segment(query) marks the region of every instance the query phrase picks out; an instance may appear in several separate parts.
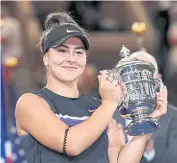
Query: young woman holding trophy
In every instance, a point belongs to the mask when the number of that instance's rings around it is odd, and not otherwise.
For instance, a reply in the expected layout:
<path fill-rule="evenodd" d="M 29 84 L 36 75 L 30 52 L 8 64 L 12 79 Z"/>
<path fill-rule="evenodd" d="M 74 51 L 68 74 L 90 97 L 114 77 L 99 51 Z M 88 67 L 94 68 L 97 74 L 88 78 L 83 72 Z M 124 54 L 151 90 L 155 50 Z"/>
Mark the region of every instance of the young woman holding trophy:
<path fill-rule="evenodd" d="M 41 38 L 40 44 L 44 62 L 47 72 L 47 83 L 44 88 L 34 93 L 27 93 L 21 96 L 16 107 L 16 115 L 17 129 L 18 133 L 21 138 L 21 142 L 25 150 L 28 163 L 59 163 L 57 162 L 68 163 L 70 162 L 75 163 L 115 163 L 138 163 L 142 156 L 148 137 L 147 135 L 139 136 L 134 137 L 125 147 L 123 144 L 119 134 L 116 135 L 118 139 L 114 141 L 109 140 L 107 133 L 119 133 L 118 127 L 114 127 L 112 117 L 114 113 L 121 101 L 121 88 L 118 81 L 104 73 L 98 74 L 99 88 L 99 92 L 101 97 L 101 101 L 95 99 L 80 92 L 77 87 L 78 78 L 84 70 L 86 63 L 90 47 L 89 38 L 85 31 L 68 15 L 65 13 L 52 13 L 46 18 L 45 25 L 45 29 Z M 156 118 L 161 116 L 167 112 L 167 98 L 166 93 L 161 93 L 160 96 L 157 109 L 153 115 Z"/>

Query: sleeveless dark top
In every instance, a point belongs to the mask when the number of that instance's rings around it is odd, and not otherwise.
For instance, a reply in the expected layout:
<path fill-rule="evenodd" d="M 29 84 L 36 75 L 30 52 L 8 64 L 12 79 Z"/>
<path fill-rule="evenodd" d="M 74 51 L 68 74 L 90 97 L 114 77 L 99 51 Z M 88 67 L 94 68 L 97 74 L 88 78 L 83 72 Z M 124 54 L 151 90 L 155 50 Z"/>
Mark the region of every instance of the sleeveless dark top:
<path fill-rule="evenodd" d="M 25 151 L 28 163 L 108 163 L 108 161 L 109 163 L 107 149 L 108 151 L 108 138 L 106 130 L 105 130 L 97 140 L 95 143 L 94 143 L 86 150 L 79 155 L 74 157 L 72 156 L 63 155 L 63 154 L 50 149 L 45 146 L 41 144 L 34 138 L 29 134 L 21 137 L 21 143 Z M 96 109 L 100 106 L 101 102 L 98 100 L 91 97 L 85 95 L 81 93 L 79 97 L 77 98 L 69 98 L 62 96 L 59 95 L 53 92 L 46 88 L 44 88 L 39 91 L 34 93 L 42 98 L 48 103 L 55 115 L 63 121 L 69 126 L 72 126 L 80 123 L 89 118 L 89 117 L 93 112 Z"/>

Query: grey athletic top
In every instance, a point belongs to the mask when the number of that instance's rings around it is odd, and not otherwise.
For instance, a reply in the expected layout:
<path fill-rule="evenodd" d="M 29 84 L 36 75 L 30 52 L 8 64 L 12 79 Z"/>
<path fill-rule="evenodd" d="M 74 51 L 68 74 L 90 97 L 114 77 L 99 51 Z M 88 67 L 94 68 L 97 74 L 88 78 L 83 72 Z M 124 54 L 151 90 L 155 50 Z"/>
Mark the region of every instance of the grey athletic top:
<path fill-rule="evenodd" d="M 79 155 L 74 157 L 72 156 L 68 156 L 48 148 L 41 144 L 33 137 L 29 134 L 21 137 L 21 143 L 25 151 L 28 163 L 108 163 L 108 161 L 109 163 L 107 149 L 108 151 L 108 138 L 107 134 L 106 129 L 105 130 L 97 140 L 95 143 L 94 143 L 86 150 Z M 46 88 L 44 88 L 39 91 L 34 93 L 42 98 L 48 103 L 55 115 L 63 121 L 69 126 L 73 126 L 80 123 L 89 118 L 89 117 L 93 112 L 96 109 L 100 106 L 101 102 L 101 101 L 85 95 L 81 93 L 79 97 L 77 98 L 69 98 L 62 96 L 59 95 Z M 86 127 L 85 130 L 87 130 Z"/>

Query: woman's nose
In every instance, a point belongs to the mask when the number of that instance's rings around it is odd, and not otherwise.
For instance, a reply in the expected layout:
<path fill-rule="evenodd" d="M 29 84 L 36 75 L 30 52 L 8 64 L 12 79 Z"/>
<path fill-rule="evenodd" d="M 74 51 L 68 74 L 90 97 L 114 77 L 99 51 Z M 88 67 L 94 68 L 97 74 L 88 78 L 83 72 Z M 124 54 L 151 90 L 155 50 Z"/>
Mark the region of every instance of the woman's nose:
<path fill-rule="evenodd" d="M 74 52 L 70 52 L 67 58 L 67 61 L 72 62 L 76 61 L 75 60 L 75 57 Z"/>

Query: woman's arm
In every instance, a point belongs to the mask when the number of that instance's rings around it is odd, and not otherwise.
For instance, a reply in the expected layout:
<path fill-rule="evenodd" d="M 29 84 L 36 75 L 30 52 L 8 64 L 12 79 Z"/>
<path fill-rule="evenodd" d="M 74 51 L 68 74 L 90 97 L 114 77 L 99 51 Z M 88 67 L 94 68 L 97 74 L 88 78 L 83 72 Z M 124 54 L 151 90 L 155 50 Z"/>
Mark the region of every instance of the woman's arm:
<path fill-rule="evenodd" d="M 113 156 L 112 160 L 116 160 L 114 159 L 118 157 L 118 163 L 139 163 L 141 159 L 144 152 L 145 147 L 148 140 L 149 135 L 146 135 L 142 136 L 136 136 L 132 138 L 130 142 L 123 147 L 117 154 L 117 156 L 115 155 L 115 151 L 121 147 L 118 145 L 116 150 L 112 150 L 112 152 L 111 156 Z M 159 93 L 157 93 L 157 95 L 158 101 L 156 110 L 152 113 L 151 117 L 156 118 L 157 118 L 165 114 L 166 114 L 167 110 L 167 91 L 166 87 Z M 113 163 L 115 162 L 111 162 L 109 163 Z M 116 141 L 115 139 L 114 141 Z"/>
<path fill-rule="evenodd" d="M 109 140 L 108 152 L 109 160 L 110 163 L 117 163 L 118 159 L 118 155 L 123 147 L 124 147 L 125 143 L 125 136 L 123 132 L 123 129 L 121 124 L 117 124 L 115 120 L 112 119 L 109 123 L 108 126 L 108 130 L 107 132 Z"/>
<path fill-rule="evenodd" d="M 148 139 L 148 135 L 143 135 L 145 136 L 139 136 L 133 137 L 129 143 L 124 146 L 120 152 L 119 156 L 118 157 L 118 163 L 139 163 L 141 159 L 144 152 L 144 151 L 146 144 L 146 143 Z"/>
<path fill-rule="evenodd" d="M 125 145 L 123 141 L 124 138 L 121 137 L 126 135 L 123 135 L 121 136 L 123 129 L 117 125 L 115 121 L 111 122 L 109 122 L 113 124 L 109 125 L 108 135 L 109 139 L 109 146 L 108 150 L 109 162 L 112 163 L 139 163 L 141 159 L 144 152 L 144 149 L 146 145 L 146 143 L 148 139 L 147 135 L 143 136 L 139 136 L 133 137 L 129 143 Z"/>
<path fill-rule="evenodd" d="M 64 134 L 68 126 L 55 115 L 51 110 L 47 102 L 38 96 L 33 94 L 24 94 L 19 100 L 16 107 L 16 114 L 17 126 L 19 127 L 18 131 L 23 131 L 30 134 L 37 140 L 42 144 L 50 148 L 59 152 L 63 152 L 63 148 Z M 120 99 L 121 89 L 118 85 L 118 81 L 114 80 L 110 77 L 107 81 L 108 75 L 104 74 L 98 76 L 99 84 L 99 92 L 101 96 L 102 100 L 102 105 L 96 109 L 92 115 L 88 119 L 81 123 L 70 128 L 68 132 L 66 144 L 66 154 L 74 156 L 78 155 L 85 150 L 95 142 L 105 129 L 112 116 L 116 109 Z"/>
<path fill-rule="evenodd" d="M 44 100 L 37 96 L 33 94 L 24 94 L 20 99 L 17 104 L 16 109 L 16 115 L 17 125 L 21 130 L 26 132 L 30 134 L 37 140 L 42 144 L 50 148 L 59 152 L 63 152 L 63 147 L 64 133 L 68 126 L 62 121 L 51 111 L 49 106 Z M 66 150 L 68 155 L 78 155 L 86 149 L 95 142 L 105 129 L 115 110 L 116 111 L 117 103 L 104 103 L 94 112 L 90 118 L 78 125 L 71 127 L 69 131 L 66 145 Z"/>

